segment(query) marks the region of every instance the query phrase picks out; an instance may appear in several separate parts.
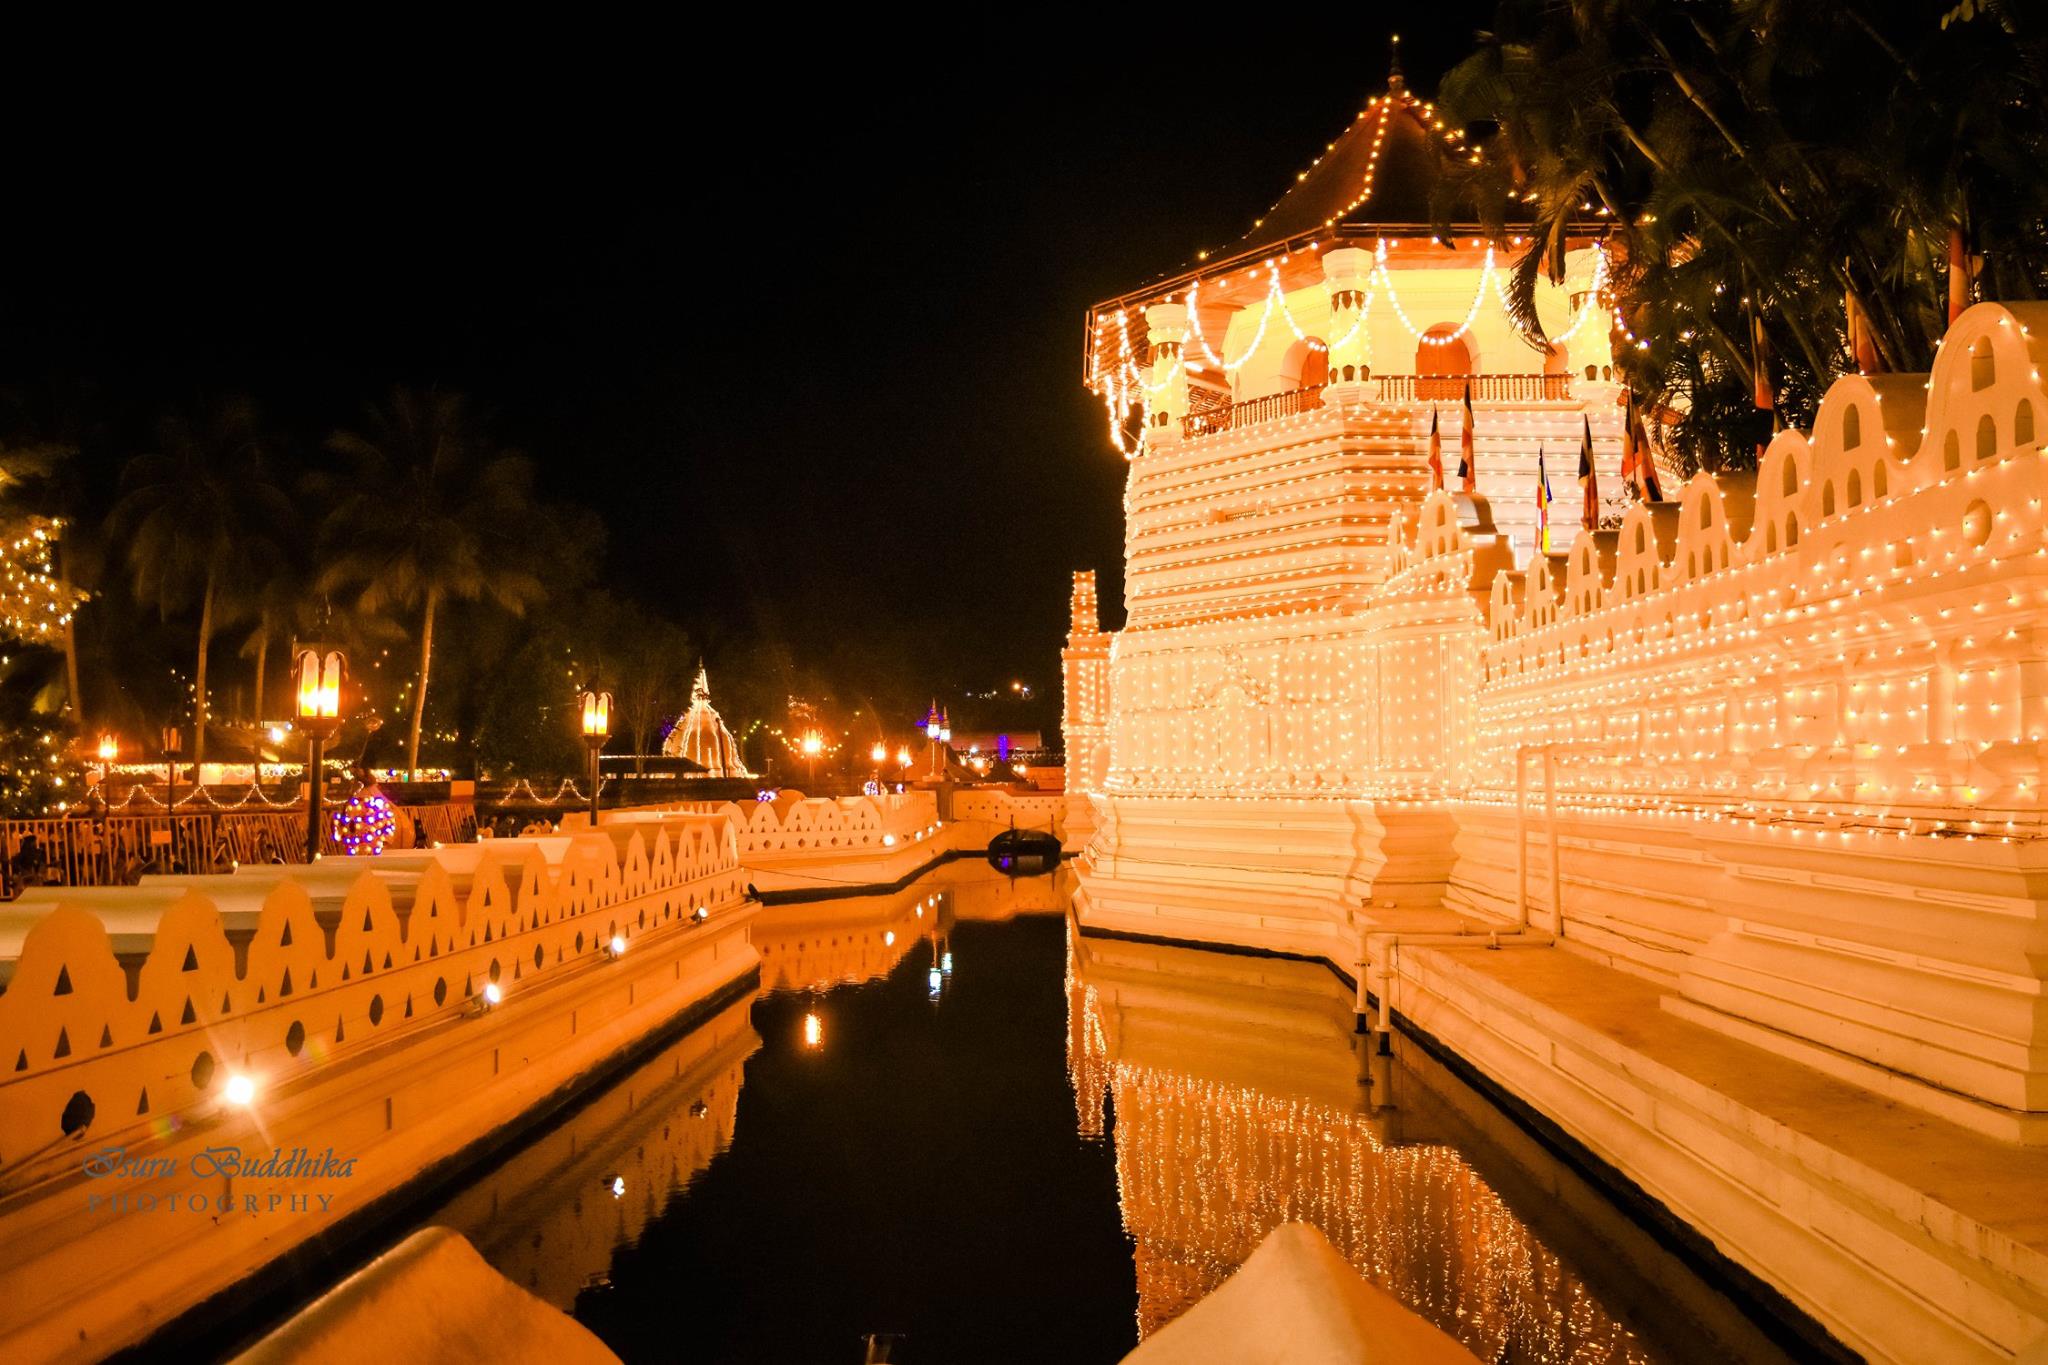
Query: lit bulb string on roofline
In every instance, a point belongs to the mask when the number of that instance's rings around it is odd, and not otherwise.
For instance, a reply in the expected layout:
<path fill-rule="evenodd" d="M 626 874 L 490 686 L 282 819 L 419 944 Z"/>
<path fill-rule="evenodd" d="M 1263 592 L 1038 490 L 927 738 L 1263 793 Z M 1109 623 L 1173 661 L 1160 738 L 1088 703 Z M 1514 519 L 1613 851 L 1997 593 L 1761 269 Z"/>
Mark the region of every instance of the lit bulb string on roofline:
<path fill-rule="evenodd" d="M 1475 324 L 1490 282 L 1506 316 L 1508 312 L 1506 285 L 1499 272 L 1494 247 L 1488 246 L 1474 298 L 1458 328 L 1446 334 L 1434 334 L 1417 326 L 1400 301 L 1387 258 L 1388 244 L 1383 237 L 1377 246 L 1375 267 L 1370 279 L 1376 287 L 1368 292 L 1357 317 L 1346 334 L 1330 342 L 1309 335 L 1292 313 L 1276 272 L 1281 261 L 1267 261 L 1269 286 L 1263 298 L 1259 322 L 1244 352 L 1235 361 L 1217 353 L 1202 330 L 1199 314 L 1199 281 L 1191 285 L 1184 300 L 1189 316 L 1189 330 L 1204 358 L 1227 374 L 1235 374 L 1260 350 L 1276 308 L 1297 340 L 1323 352 L 1349 344 L 1366 326 L 1372 304 L 1382 289 L 1404 330 L 1423 345 L 1445 346 L 1464 337 Z M 1570 341 L 1601 308 L 1608 274 L 1604 247 L 1597 254 L 1593 280 L 1585 301 L 1565 328 L 1546 340 L 1553 346 Z M 1118 311 L 1120 362 L 1111 384 L 1126 391 L 1136 383 L 1136 366 L 1130 355 L 1127 313 Z M 1165 382 L 1147 387 L 1154 394 L 1164 391 Z M 1533 341 L 1534 336 L 1518 326 L 1515 332 Z"/>

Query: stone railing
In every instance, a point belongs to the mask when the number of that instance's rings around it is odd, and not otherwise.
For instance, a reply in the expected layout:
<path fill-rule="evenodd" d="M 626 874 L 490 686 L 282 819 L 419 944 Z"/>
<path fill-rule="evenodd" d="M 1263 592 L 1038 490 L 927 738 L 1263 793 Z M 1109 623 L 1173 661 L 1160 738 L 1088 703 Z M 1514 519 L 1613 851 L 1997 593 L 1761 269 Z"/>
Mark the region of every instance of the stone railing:
<path fill-rule="evenodd" d="M 1474 403 L 1564 402 L 1571 398 L 1571 375 L 1529 374 L 1434 375 L 1394 374 L 1375 376 L 1365 381 L 1375 402 L 1384 404 L 1455 403 L 1462 401 L 1469 386 Z M 1325 404 L 1325 387 L 1315 386 L 1212 406 L 1182 418 L 1183 436 L 1200 437 L 1257 425 L 1315 410 Z"/>
<path fill-rule="evenodd" d="M 935 798 L 929 791 L 818 799 L 786 787 L 772 800 L 687 806 L 689 810 L 730 816 L 741 862 L 750 862 L 762 857 L 828 857 L 894 849 L 937 834 L 940 824 Z"/>

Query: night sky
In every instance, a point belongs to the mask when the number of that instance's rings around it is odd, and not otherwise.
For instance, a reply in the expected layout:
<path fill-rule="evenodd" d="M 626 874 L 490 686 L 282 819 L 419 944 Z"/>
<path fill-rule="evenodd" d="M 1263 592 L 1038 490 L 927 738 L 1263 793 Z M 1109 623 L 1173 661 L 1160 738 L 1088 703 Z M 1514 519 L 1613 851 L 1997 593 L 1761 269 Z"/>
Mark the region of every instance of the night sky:
<path fill-rule="evenodd" d="M 1366 25 L 1350 45 L 1325 41 L 1326 20 L 1296 19 L 1326 58 L 1302 61 L 1284 35 L 1254 32 L 1183 54 L 1149 54 L 1102 34 L 1038 48 L 1009 34 L 919 31 L 905 45 L 956 59 L 892 52 L 881 33 L 759 35 L 738 47 L 619 32 L 512 55 L 474 50 L 327 57 L 333 67 L 37 79 L 9 88 L 11 208 L 0 222 L 0 387 L 75 392 L 82 380 L 140 433 L 156 409 L 244 391 L 309 447 L 395 381 L 463 389 L 493 415 L 496 435 L 539 459 L 548 493 L 595 507 L 610 527 L 601 581 L 692 623 L 723 621 L 783 636 L 799 658 L 849 631 L 959 687 L 1028 677 L 1053 698 L 1069 570 L 1099 568 L 1108 625 L 1119 624 L 1122 460 L 1107 443 L 1101 405 L 1081 388 L 1083 309 L 1243 233 L 1384 80 L 1387 28 Z M 1479 17 L 1402 30 L 1410 82 L 1426 92 L 1479 25 Z"/>

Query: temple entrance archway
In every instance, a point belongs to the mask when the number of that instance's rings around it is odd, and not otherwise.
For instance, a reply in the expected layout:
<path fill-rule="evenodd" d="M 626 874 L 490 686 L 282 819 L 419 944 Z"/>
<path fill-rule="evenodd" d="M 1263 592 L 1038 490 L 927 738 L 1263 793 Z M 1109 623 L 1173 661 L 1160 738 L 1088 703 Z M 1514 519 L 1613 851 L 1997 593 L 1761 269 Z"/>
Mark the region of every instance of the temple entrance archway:
<path fill-rule="evenodd" d="M 1467 337 L 1459 334 L 1461 329 L 1454 324 L 1440 323 L 1429 328 L 1418 341 L 1415 364 L 1418 399 L 1431 401 L 1457 399 L 1463 396 L 1466 380 L 1473 373 L 1474 361 Z"/>

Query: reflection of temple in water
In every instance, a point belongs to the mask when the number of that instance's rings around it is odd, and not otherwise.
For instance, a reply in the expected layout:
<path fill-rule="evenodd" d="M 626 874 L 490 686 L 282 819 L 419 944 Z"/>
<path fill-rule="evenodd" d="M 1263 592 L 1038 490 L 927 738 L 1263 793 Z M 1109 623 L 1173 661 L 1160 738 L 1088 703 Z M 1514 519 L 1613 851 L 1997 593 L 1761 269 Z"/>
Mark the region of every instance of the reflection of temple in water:
<path fill-rule="evenodd" d="M 761 1043 L 750 1022 L 751 996 L 725 1007 L 513 1156 L 424 1221 L 461 1231 L 498 1271 L 554 1306 L 569 1309 L 582 1289 L 606 1281 L 616 1249 L 637 1243 L 645 1230 L 731 1142 L 744 1063 Z"/>
<path fill-rule="evenodd" d="M 1024 879 L 1003 876 L 978 858 L 948 862 L 904 888 L 890 893 L 768 905 L 760 910 L 749 932 L 762 961 L 762 989 L 822 991 L 886 977 L 921 939 L 931 944 L 934 963 L 946 953 L 951 926 L 956 922 L 1005 921 L 1022 914 L 1063 914 L 1073 893 L 1072 870 L 1064 866 L 1052 875 Z"/>
<path fill-rule="evenodd" d="M 1490 1361 L 1620 1362 L 1652 1358 L 1634 1329 L 1684 1314 L 1675 1349 L 1715 1360 L 1771 1353 L 1753 1327 L 1676 1268 L 1670 1284 L 1651 1284 L 1665 1255 L 1637 1228 L 1538 1150 L 1492 1108 L 1399 1039 L 1394 1057 L 1372 1057 L 1373 1039 L 1354 1036 L 1350 994 L 1322 966 L 1091 937 L 1069 941 L 1069 1059 L 1081 1132 L 1100 1137 L 1111 1104 L 1122 1217 L 1135 1243 L 1139 1332 L 1148 1336 L 1225 1279 L 1274 1226 L 1293 1219 L 1313 1223 L 1365 1275 Z M 1523 1215 L 1570 1204 L 1571 1220 Z M 1503 1152 L 1481 1172 L 1476 1152 Z"/>

